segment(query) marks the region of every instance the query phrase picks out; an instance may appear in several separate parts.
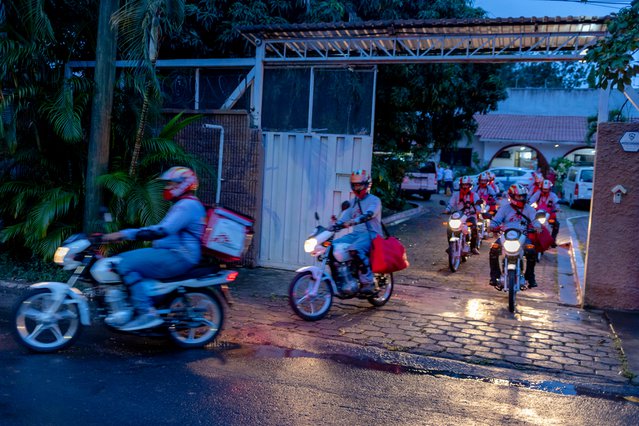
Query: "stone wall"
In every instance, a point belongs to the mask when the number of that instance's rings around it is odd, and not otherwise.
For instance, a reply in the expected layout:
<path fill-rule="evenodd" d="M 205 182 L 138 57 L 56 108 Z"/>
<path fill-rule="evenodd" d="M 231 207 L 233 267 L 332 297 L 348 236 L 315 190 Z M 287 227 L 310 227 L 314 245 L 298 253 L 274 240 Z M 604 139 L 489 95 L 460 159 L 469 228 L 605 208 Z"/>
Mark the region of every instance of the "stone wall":
<path fill-rule="evenodd" d="M 639 152 L 624 152 L 619 141 L 626 132 L 639 132 L 639 123 L 600 123 L 598 131 L 595 164 L 595 172 L 586 260 L 584 305 L 589 307 L 625 310 L 639 310 L 639 267 L 637 237 L 637 232 L 639 221 Z M 611 189 L 618 184 L 624 186 L 628 192 L 622 199 L 620 204 L 614 204 Z"/>

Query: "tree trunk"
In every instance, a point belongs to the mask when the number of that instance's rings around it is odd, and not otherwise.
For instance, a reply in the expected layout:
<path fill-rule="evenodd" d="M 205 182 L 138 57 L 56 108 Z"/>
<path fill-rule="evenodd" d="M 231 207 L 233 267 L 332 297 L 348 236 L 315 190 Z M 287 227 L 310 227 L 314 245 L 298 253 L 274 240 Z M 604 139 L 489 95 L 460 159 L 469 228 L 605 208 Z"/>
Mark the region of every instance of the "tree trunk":
<path fill-rule="evenodd" d="M 117 46 L 117 29 L 112 28 L 110 22 L 111 17 L 118 9 L 120 0 L 100 0 L 99 21 L 97 39 L 94 95 L 92 105 L 91 125 L 88 151 L 84 219 L 84 232 L 91 232 L 96 231 L 96 222 L 99 217 L 100 207 L 102 202 L 101 191 L 97 183 L 98 177 L 108 172 L 111 123 L 113 98 L 116 69 L 115 65 Z"/>

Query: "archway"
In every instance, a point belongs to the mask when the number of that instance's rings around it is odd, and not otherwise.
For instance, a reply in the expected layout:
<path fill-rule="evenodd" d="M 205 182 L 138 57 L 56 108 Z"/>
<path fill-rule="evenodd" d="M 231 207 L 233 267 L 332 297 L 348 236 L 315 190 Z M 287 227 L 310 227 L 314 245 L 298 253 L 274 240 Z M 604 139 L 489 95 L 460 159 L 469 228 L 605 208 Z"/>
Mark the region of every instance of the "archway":
<path fill-rule="evenodd" d="M 574 165 L 585 166 L 593 166 L 595 157 L 596 151 L 595 147 L 580 147 L 568 152 L 563 157 L 573 162 Z"/>
<path fill-rule="evenodd" d="M 520 167 L 535 170 L 540 169 L 545 176 L 549 169 L 549 163 L 543 154 L 535 148 L 526 144 L 515 144 L 513 145 L 508 145 L 497 152 L 491 159 L 488 164 L 489 167 Z"/>

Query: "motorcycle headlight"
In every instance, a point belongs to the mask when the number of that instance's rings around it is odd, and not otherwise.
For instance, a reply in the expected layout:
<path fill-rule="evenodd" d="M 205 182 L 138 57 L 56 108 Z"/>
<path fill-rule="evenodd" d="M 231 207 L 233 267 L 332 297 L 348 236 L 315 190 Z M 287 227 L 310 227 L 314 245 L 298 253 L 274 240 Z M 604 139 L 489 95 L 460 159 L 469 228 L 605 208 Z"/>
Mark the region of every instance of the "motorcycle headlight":
<path fill-rule="evenodd" d="M 538 221 L 543 225 L 545 225 L 546 221 L 546 217 L 545 216 L 543 217 L 537 218 Z"/>
<path fill-rule="evenodd" d="M 317 245 L 317 239 L 313 238 L 308 238 L 304 243 L 304 251 L 307 253 L 311 253 Z"/>
<path fill-rule="evenodd" d="M 58 264 L 59 265 L 63 265 L 65 257 L 69 252 L 70 251 L 69 247 L 58 247 L 54 255 L 54 263 Z"/>
<path fill-rule="evenodd" d="M 521 243 L 517 240 L 506 240 L 504 243 L 504 248 L 506 252 L 513 253 L 519 252 L 519 251 L 521 247 Z"/>
<path fill-rule="evenodd" d="M 449 225 L 451 229 L 455 230 L 460 228 L 462 223 L 460 219 L 452 219 L 449 221 Z"/>

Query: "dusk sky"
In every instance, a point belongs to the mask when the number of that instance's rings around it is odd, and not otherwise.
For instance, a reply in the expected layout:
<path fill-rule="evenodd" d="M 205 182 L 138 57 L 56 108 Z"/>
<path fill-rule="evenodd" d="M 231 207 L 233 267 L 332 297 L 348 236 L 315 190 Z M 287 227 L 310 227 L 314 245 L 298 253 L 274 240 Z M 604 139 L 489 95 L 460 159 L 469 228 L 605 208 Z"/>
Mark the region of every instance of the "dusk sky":
<path fill-rule="evenodd" d="M 487 11 L 489 18 L 502 17 L 529 17 L 533 16 L 538 17 L 547 16 L 551 17 L 560 16 L 605 16 L 616 12 L 621 8 L 629 5 L 632 0 L 592 0 L 585 4 L 577 0 L 474 0 L 475 7 L 480 7 Z"/>

